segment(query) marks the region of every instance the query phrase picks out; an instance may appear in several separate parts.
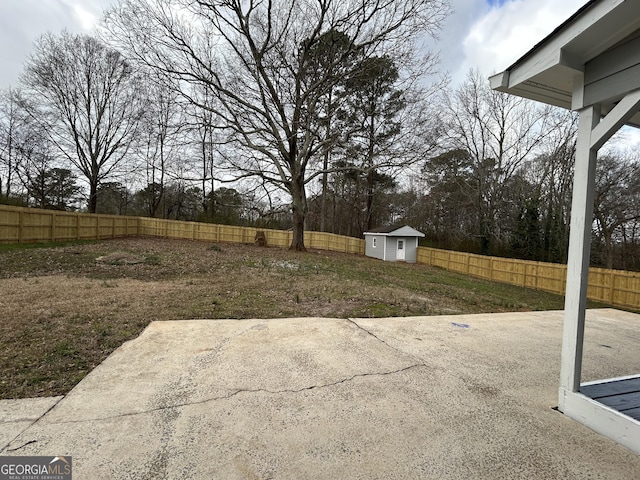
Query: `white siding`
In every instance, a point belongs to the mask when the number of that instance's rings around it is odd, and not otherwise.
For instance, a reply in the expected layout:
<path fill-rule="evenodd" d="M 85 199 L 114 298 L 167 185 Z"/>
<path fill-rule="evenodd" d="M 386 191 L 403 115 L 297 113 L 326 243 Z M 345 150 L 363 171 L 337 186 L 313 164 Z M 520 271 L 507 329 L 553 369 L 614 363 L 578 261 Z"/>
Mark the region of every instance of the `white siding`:
<path fill-rule="evenodd" d="M 384 237 L 386 242 L 386 261 L 390 261 L 395 262 L 397 258 L 396 259 L 397 253 L 397 237 Z"/>
<path fill-rule="evenodd" d="M 389 236 L 382 234 L 365 233 L 365 255 L 370 257 L 393 262 L 397 261 L 397 255 L 398 239 L 404 240 L 405 252 L 405 257 L 404 261 L 408 263 L 416 263 L 417 257 L 417 249 L 419 238 L 412 236 Z M 374 238 L 376 246 L 374 248 Z"/>
<path fill-rule="evenodd" d="M 414 237 L 389 237 L 387 240 L 387 261 L 397 261 L 397 244 L 399 239 L 403 239 L 405 242 L 404 246 L 405 248 L 405 257 L 404 261 L 408 263 L 415 263 L 417 256 L 417 250 L 418 238 Z"/>
<path fill-rule="evenodd" d="M 365 255 L 367 256 L 384 260 L 384 244 L 386 237 L 378 235 L 367 234 L 365 237 Z M 374 248 L 374 238 L 376 245 Z"/>
<path fill-rule="evenodd" d="M 409 263 L 416 263 L 417 258 L 417 254 L 418 238 L 416 237 L 414 238 L 407 238 L 406 241 L 405 262 Z"/>
<path fill-rule="evenodd" d="M 629 40 L 623 41 L 623 43 L 607 51 L 585 64 L 584 71 L 584 98 L 583 102 L 585 106 L 621 97 L 639 87 L 640 63 L 640 37 L 636 37 Z"/>

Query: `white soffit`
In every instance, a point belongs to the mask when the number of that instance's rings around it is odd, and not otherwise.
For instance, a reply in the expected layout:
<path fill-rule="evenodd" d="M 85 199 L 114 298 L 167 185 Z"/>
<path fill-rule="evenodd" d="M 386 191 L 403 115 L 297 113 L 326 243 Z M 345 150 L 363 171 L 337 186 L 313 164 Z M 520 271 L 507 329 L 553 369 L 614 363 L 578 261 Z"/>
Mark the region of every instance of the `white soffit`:
<path fill-rule="evenodd" d="M 591 0 L 541 42 L 505 71 L 491 77 L 491 87 L 499 91 L 569 109 L 577 109 L 596 103 L 601 103 L 603 114 L 607 114 L 626 93 L 640 88 L 640 0 Z M 575 83 L 581 86 L 584 81 L 584 94 L 579 98 L 573 96 Z M 632 125 L 640 126 L 640 111 L 627 122 Z"/>

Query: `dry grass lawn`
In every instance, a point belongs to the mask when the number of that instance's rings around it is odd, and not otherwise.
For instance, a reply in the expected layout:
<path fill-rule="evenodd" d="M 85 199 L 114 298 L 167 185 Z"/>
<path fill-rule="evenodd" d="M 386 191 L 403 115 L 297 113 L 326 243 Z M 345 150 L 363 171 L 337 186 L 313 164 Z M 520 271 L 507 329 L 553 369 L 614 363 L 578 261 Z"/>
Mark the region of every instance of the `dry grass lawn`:
<path fill-rule="evenodd" d="M 381 317 L 553 309 L 562 309 L 562 298 L 555 295 L 487 282 L 420 265 L 392 264 L 360 256 L 317 251 L 297 253 L 282 249 L 230 244 L 212 244 L 172 240 L 138 238 L 33 248 L 0 246 L 0 398 L 18 398 L 64 394 L 123 342 L 137 336 L 150 321 L 202 318 L 351 317 Z"/>

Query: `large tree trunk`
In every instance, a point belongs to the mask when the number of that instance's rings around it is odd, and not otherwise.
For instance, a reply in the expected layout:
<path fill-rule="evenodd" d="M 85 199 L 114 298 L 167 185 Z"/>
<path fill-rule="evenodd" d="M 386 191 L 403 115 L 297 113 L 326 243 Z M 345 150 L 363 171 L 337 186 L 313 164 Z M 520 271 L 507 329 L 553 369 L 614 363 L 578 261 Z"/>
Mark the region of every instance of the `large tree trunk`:
<path fill-rule="evenodd" d="M 321 218 L 320 229 L 321 232 L 326 232 L 327 201 L 328 179 L 329 160 L 331 149 L 330 147 L 326 147 L 324 152 L 323 163 L 322 186 Z M 331 137 L 332 119 L 333 110 L 332 112 L 332 89 L 330 89 L 328 94 L 327 107 L 328 114 L 327 115 L 327 122 L 325 134 L 326 138 Z"/>
<path fill-rule="evenodd" d="M 606 264 L 606 268 L 609 269 L 613 269 L 614 257 L 614 255 L 612 241 L 610 233 L 605 239 Z"/>
<path fill-rule="evenodd" d="M 304 243 L 304 228 L 307 211 L 307 206 L 306 195 L 303 176 L 299 175 L 294 175 L 291 184 L 292 206 L 292 224 L 293 234 L 290 249 L 297 251 L 306 251 Z"/>
<path fill-rule="evenodd" d="M 95 181 L 92 180 L 90 183 L 90 193 L 88 201 L 88 213 L 96 213 L 97 207 L 97 180 Z"/>
<path fill-rule="evenodd" d="M 602 227 L 602 234 L 604 242 L 605 264 L 605 268 L 609 269 L 613 269 L 613 248 L 612 235 L 613 229 L 608 227 Z"/>
<path fill-rule="evenodd" d="M 321 213 L 320 232 L 326 232 L 327 201 L 328 179 L 328 175 L 327 171 L 329 162 L 328 158 L 329 156 L 329 150 L 327 149 L 324 154 L 323 165 L 324 171 L 322 175 L 322 190 L 321 209 Z"/>
<path fill-rule="evenodd" d="M 374 190 L 375 172 L 372 167 L 367 174 L 366 213 L 366 220 L 365 231 L 371 231 L 374 227 L 373 205 L 374 199 Z"/>

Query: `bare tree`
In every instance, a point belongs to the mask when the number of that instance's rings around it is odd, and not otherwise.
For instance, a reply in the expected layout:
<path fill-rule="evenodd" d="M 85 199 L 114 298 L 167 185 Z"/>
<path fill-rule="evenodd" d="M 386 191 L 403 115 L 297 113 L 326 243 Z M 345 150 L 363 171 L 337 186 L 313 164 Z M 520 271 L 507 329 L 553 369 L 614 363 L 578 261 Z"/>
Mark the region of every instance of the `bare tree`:
<path fill-rule="evenodd" d="M 4 93 L 0 107 L 0 197 L 8 201 L 14 201 L 22 198 L 28 202 L 29 198 L 36 199 L 32 194 L 35 178 L 46 179 L 45 173 L 59 166 L 56 162 L 55 153 L 43 127 L 31 118 L 18 91 L 11 89 Z M 45 206 L 42 202 L 35 202 L 40 206 Z M 2 187 L 4 182 L 4 194 Z"/>
<path fill-rule="evenodd" d="M 0 198 L 4 197 L 8 199 L 11 195 L 20 161 L 22 148 L 29 143 L 27 138 L 28 134 L 28 128 L 26 128 L 25 113 L 21 108 L 17 100 L 17 96 L 14 90 L 10 89 L 0 94 Z"/>
<path fill-rule="evenodd" d="M 216 118 L 210 106 L 214 96 L 205 85 L 195 92 L 199 99 L 197 103 L 190 105 L 189 112 L 191 123 L 189 130 L 192 145 L 200 164 L 200 179 L 202 195 L 202 205 L 203 215 L 206 220 L 212 221 L 215 215 L 215 194 L 216 166 L 216 153 L 219 149 L 218 129 L 216 127 Z M 205 105 L 205 108 L 198 105 Z"/>
<path fill-rule="evenodd" d="M 304 250 L 304 227 L 307 210 L 306 184 L 322 174 L 323 168 L 310 168 L 310 164 L 321 159 L 326 148 L 333 140 L 325 137 L 317 122 L 312 122 L 328 89 L 340 80 L 334 75 L 337 69 L 327 66 L 310 82 L 307 74 L 317 44 L 327 31 L 336 30 L 346 34 L 352 43 L 332 60 L 335 65 L 341 64 L 355 50 L 366 56 L 385 55 L 408 62 L 414 52 L 415 41 L 425 34 L 435 34 L 448 12 L 447 0 L 390 0 L 385 2 L 361 0 L 226 0 L 219 1 L 190 0 L 125 0 L 107 14 L 106 24 L 114 40 L 142 61 L 173 76 L 184 85 L 205 85 L 214 93 L 216 102 L 210 105 L 237 150 L 225 160 L 239 173 L 238 177 L 258 176 L 287 192 L 291 198 L 293 229 L 292 249 Z M 191 95 L 190 100 L 197 103 L 197 98 Z"/>
<path fill-rule="evenodd" d="M 147 199 L 145 213 L 151 217 L 155 217 L 163 199 L 166 181 L 171 172 L 171 165 L 178 163 L 185 150 L 183 135 L 186 125 L 185 112 L 178 100 L 178 95 L 175 88 L 164 80 L 153 73 L 148 74 L 145 82 L 146 106 L 139 130 L 140 147 L 139 149 L 144 161 L 145 178 L 149 195 Z"/>
<path fill-rule="evenodd" d="M 45 126 L 51 139 L 69 162 L 77 168 L 86 179 L 90 189 L 88 203 L 89 212 L 96 212 L 98 185 L 106 178 L 123 162 L 134 140 L 142 110 L 140 84 L 129 63 L 117 52 L 108 48 L 93 37 L 64 32 L 58 36 L 48 33 L 41 37 L 36 44 L 35 51 L 27 61 L 21 80 L 32 117 Z"/>
<path fill-rule="evenodd" d="M 512 185 L 511 180 L 515 178 L 522 166 L 537 153 L 542 141 L 549 133 L 550 129 L 548 124 L 550 108 L 540 107 L 527 100 L 493 91 L 478 72 L 470 72 L 465 82 L 454 92 L 445 96 L 448 133 L 452 147 L 468 152 L 472 161 L 472 202 L 476 209 L 479 224 L 477 234 L 480 239 L 482 253 L 488 253 L 492 240 L 501 240 L 506 231 L 499 215 L 509 198 L 508 191 Z"/>
<path fill-rule="evenodd" d="M 596 189 L 594 201 L 594 213 L 597 237 L 604 245 L 605 268 L 612 269 L 614 261 L 614 244 L 624 238 L 625 225 L 640 220 L 640 212 L 638 208 L 640 195 L 640 163 L 635 157 L 610 154 L 599 157 L 596 169 Z"/>
<path fill-rule="evenodd" d="M 551 112 L 549 135 L 545 138 L 541 146 L 541 153 L 534 159 L 525 163 L 522 168 L 523 174 L 533 187 L 529 193 L 530 197 L 538 199 L 542 222 L 543 256 L 538 260 L 562 263 L 566 263 L 568 250 L 569 232 L 569 221 L 571 204 L 573 169 L 577 136 L 577 115 L 572 112 L 558 109 Z"/>

